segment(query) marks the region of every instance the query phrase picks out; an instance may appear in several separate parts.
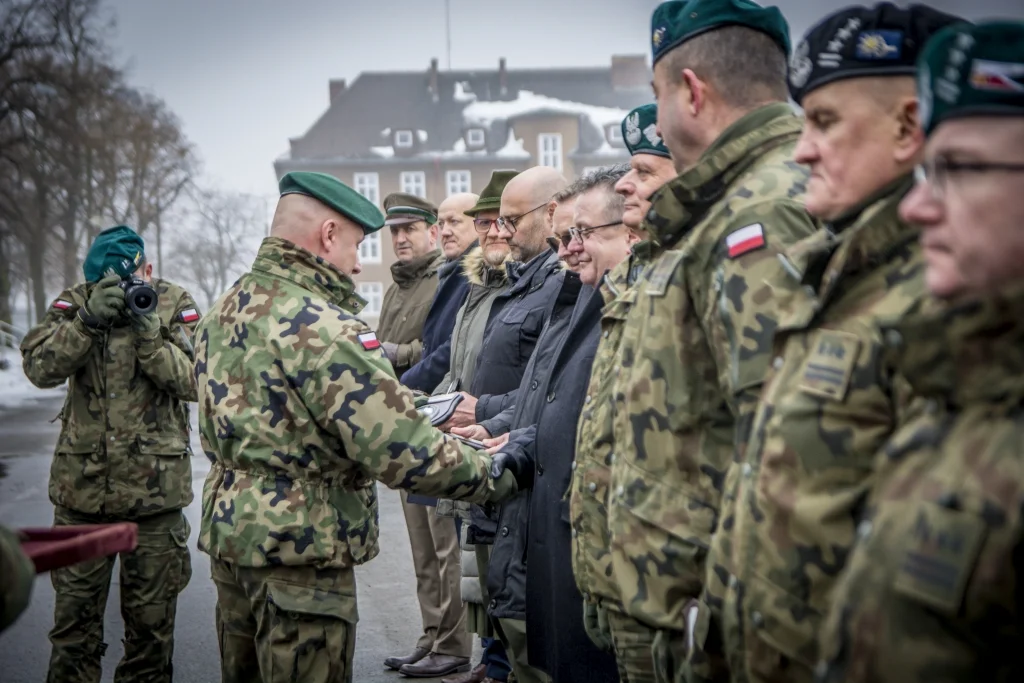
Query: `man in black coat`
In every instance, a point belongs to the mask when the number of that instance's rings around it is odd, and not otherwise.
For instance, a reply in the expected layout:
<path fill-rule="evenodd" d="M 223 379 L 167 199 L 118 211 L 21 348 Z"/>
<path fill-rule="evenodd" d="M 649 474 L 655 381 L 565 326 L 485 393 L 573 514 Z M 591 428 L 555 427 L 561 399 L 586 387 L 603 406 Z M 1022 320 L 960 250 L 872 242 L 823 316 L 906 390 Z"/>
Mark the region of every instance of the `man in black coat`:
<path fill-rule="evenodd" d="M 535 462 L 534 487 L 502 505 L 488 576 L 491 615 L 507 619 L 525 619 L 528 663 L 548 673 L 557 683 L 595 683 L 619 681 L 614 656 L 598 649 L 587 635 L 582 618 L 582 599 L 572 574 L 568 502 L 564 500 L 574 459 L 575 427 L 584 404 L 593 359 L 598 344 L 603 299 L 596 288 L 606 273 L 626 258 L 638 238 L 622 222 L 624 199 L 614 191 L 616 182 L 625 175 L 628 167 L 620 166 L 586 175 L 566 191 L 576 191 L 574 222 L 564 249 L 579 260 L 578 273 L 565 273 L 546 325 L 519 387 L 514 408 L 483 424 L 493 433 L 511 430 L 507 439 L 499 437 L 486 442 L 504 452 L 520 451 L 530 454 Z"/>

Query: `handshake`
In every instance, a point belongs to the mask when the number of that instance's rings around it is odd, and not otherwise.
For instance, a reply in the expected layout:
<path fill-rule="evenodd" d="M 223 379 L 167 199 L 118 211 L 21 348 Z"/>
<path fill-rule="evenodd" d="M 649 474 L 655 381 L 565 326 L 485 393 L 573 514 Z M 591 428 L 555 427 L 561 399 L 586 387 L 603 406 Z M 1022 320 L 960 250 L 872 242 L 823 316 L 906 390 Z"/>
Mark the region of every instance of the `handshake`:
<path fill-rule="evenodd" d="M 85 307 L 81 313 L 84 321 L 92 326 L 110 326 L 114 321 L 128 313 L 134 328 L 145 333 L 152 333 L 159 330 L 161 322 L 155 311 L 159 299 L 153 287 L 139 278 L 122 279 L 119 275 L 109 273 L 92 288 Z"/>

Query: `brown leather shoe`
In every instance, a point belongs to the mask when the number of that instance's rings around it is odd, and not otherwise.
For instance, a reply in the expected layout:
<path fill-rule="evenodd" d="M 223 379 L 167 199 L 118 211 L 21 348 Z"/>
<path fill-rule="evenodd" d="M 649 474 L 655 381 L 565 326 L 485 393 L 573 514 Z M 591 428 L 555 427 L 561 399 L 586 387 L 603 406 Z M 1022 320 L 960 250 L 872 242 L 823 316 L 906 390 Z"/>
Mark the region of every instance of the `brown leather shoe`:
<path fill-rule="evenodd" d="M 481 663 L 469 671 L 454 677 L 442 679 L 441 683 L 482 683 L 493 680 L 486 677 L 486 664 Z"/>
<path fill-rule="evenodd" d="M 431 654 L 428 649 L 416 647 L 411 655 L 403 657 L 396 656 L 387 658 L 384 663 L 387 668 L 398 671 L 404 666 L 410 664 L 414 664 L 425 658 L 427 655 Z"/>
<path fill-rule="evenodd" d="M 455 673 L 468 672 L 470 668 L 470 658 L 435 653 L 432 652 L 418 662 L 402 666 L 399 671 L 403 676 L 421 678 L 432 678 L 444 676 Z"/>

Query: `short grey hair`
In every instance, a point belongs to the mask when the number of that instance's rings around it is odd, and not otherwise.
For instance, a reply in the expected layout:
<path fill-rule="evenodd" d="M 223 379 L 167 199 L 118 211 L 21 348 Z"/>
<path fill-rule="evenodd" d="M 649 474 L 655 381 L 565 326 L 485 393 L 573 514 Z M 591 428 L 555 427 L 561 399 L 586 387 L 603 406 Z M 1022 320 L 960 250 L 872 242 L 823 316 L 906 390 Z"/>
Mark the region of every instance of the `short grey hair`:
<path fill-rule="evenodd" d="M 602 189 L 608 194 L 604 215 L 610 219 L 620 219 L 624 211 L 624 196 L 615 192 L 615 184 L 630 171 L 630 164 L 617 164 L 617 165 L 602 167 L 583 175 L 562 192 L 571 193 L 566 199 L 577 197 L 593 190 Z"/>

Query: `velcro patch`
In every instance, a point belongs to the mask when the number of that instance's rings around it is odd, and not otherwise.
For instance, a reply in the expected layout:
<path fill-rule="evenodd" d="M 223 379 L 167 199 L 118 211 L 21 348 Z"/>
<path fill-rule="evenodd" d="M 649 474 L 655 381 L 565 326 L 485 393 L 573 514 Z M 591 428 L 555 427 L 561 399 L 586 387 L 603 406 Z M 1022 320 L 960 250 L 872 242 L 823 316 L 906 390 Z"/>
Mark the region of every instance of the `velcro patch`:
<path fill-rule="evenodd" d="M 381 345 L 375 333 L 371 331 L 371 332 L 362 333 L 357 336 L 357 339 L 365 350 L 372 350 L 379 349 Z"/>
<path fill-rule="evenodd" d="M 968 512 L 945 508 L 931 502 L 922 502 L 914 510 L 912 523 L 894 586 L 897 591 L 926 603 L 948 614 L 958 614 L 968 579 L 969 579 L 985 538 L 987 527 L 981 518 Z"/>
<path fill-rule="evenodd" d="M 765 246 L 766 242 L 762 224 L 758 223 L 738 229 L 726 237 L 726 243 L 729 257 L 734 259 L 742 255 L 761 248 Z"/>
<path fill-rule="evenodd" d="M 844 400 L 858 357 L 860 341 L 856 335 L 839 331 L 821 330 L 810 339 L 810 354 L 801 370 L 799 387 L 802 391 L 828 399 Z"/>
<path fill-rule="evenodd" d="M 185 323 L 190 323 L 195 321 L 199 319 L 200 317 L 196 309 L 195 308 L 186 309 L 180 313 L 180 317 L 181 321 Z"/>
<path fill-rule="evenodd" d="M 72 303 L 65 300 L 57 299 L 52 304 L 53 308 L 60 310 L 65 310 L 70 309 L 73 305 Z"/>

